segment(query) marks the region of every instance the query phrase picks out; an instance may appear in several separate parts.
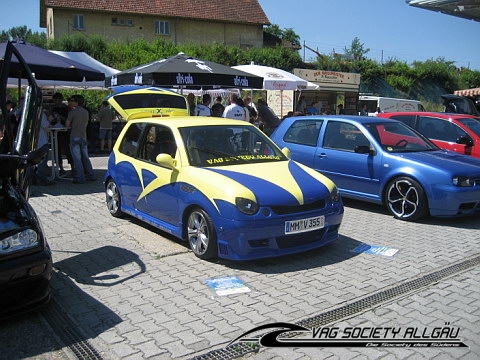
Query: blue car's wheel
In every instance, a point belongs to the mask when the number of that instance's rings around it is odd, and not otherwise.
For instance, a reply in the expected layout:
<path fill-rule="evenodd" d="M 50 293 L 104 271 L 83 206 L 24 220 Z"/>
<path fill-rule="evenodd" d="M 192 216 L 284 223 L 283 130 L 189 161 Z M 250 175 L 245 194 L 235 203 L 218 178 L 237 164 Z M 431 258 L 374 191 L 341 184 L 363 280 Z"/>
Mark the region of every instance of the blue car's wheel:
<path fill-rule="evenodd" d="M 106 201 L 107 207 L 111 215 L 115 217 L 121 217 L 124 213 L 120 210 L 121 206 L 121 201 L 120 194 L 118 188 L 118 187 L 114 181 L 110 179 L 107 183 L 106 188 Z"/>
<path fill-rule="evenodd" d="M 187 234 L 190 247 L 196 256 L 204 260 L 212 259 L 217 257 L 217 246 L 216 235 L 212 221 L 209 215 L 202 209 L 197 208 L 190 212 L 187 222 Z"/>
<path fill-rule="evenodd" d="M 388 211 L 396 218 L 402 220 L 413 221 L 427 215 L 428 211 L 428 202 L 423 189 L 418 182 L 408 177 L 398 177 L 389 183 L 386 189 L 386 203 Z"/>

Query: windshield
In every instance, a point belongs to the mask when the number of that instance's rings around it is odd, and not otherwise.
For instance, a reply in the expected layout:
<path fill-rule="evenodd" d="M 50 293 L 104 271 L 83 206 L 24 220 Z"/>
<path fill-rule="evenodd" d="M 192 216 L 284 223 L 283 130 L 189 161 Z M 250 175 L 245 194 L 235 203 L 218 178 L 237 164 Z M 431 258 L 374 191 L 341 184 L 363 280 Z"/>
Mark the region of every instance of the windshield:
<path fill-rule="evenodd" d="M 365 124 L 365 126 L 368 130 L 378 142 L 384 150 L 392 153 L 409 152 L 415 152 L 436 150 L 440 149 L 427 139 L 406 125 L 400 122 L 398 123 L 377 123 Z"/>
<path fill-rule="evenodd" d="M 458 121 L 468 128 L 478 136 L 480 137 L 480 118 L 460 118 L 462 119 L 458 119 Z"/>
<path fill-rule="evenodd" d="M 181 128 L 180 131 L 187 153 L 190 165 L 204 167 L 233 165 L 249 163 L 257 163 L 288 160 L 285 156 L 278 148 L 265 134 L 255 127 L 238 125 L 234 126 L 213 125 L 211 126 L 200 126 Z"/>

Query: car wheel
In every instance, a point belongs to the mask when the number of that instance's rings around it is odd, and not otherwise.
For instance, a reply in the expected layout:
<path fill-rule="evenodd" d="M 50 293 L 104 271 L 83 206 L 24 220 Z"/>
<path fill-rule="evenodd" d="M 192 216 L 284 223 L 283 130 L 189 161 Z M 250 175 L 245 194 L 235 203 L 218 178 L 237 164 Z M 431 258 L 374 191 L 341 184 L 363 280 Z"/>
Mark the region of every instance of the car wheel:
<path fill-rule="evenodd" d="M 386 191 L 386 204 L 388 210 L 395 218 L 408 221 L 413 221 L 418 219 L 427 215 L 428 211 L 428 202 L 424 190 L 418 182 L 408 177 L 400 177 L 392 180 L 388 185 Z"/>
<path fill-rule="evenodd" d="M 217 257 L 217 246 L 216 235 L 212 221 L 209 215 L 203 210 L 199 208 L 195 209 L 189 214 L 187 222 L 187 234 L 190 247 L 196 256 L 205 260 L 212 259 Z"/>
<path fill-rule="evenodd" d="M 107 181 L 106 190 L 106 202 L 108 210 L 112 216 L 117 217 L 121 217 L 123 214 L 121 210 L 121 202 L 120 195 L 117 184 L 112 180 L 111 179 Z"/>

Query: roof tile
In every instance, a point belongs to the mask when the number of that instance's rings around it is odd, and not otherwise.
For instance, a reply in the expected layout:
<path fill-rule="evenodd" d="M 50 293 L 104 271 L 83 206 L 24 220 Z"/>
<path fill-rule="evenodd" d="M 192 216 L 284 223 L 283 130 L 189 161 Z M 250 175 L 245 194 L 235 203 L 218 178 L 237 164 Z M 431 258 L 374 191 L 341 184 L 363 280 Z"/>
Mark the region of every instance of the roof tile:
<path fill-rule="evenodd" d="M 141 1 L 135 0 L 92 0 L 88 1 L 68 0 L 45 0 L 46 7 L 57 8 L 115 12 L 124 13 L 153 15 L 174 17 L 196 19 L 259 24 L 269 25 L 270 23 L 262 8 L 257 0 L 211 0 L 207 1 L 202 4 L 195 3 L 190 0 L 145 0 Z"/>

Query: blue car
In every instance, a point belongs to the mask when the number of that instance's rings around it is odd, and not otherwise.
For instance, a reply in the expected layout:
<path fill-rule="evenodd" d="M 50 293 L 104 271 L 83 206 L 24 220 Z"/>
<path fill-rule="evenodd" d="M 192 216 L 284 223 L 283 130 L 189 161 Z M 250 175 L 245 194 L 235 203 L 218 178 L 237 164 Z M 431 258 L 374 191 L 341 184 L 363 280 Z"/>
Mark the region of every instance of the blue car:
<path fill-rule="evenodd" d="M 381 118 L 356 116 L 334 116 L 311 116 L 286 118 L 272 134 L 271 138 L 281 148 L 286 147 L 290 150 L 292 159 L 316 170 L 330 178 L 338 186 L 341 196 L 385 205 L 388 210 L 394 217 L 402 220 L 413 221 L 428 215 L 439 217 L 450 217 L 470 215 L 480 212 L 480 160 L 472 157 L 440 149 L 426 138 L 400 121 Z"/>
<path fill-rule="evenodd" d="M 343 216 L 343 205 L 335 184 L 329 179 L 310 168 L 292 161 L 262 132 L 252 124 L 242 121 L 209 117 L 153 117 L 128 121 L 111 153 L 105 178 L 106 204 L 111 215 L 116 217 L 126 214 L 137 218 L 187 242 L 195 255 L 201 259 L 209 260 L 218 257 L 231 260 L 250 260 L 302 252 L 323 246 L 338 239 L 338 232 Z"/>

